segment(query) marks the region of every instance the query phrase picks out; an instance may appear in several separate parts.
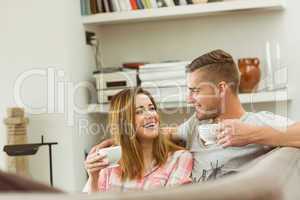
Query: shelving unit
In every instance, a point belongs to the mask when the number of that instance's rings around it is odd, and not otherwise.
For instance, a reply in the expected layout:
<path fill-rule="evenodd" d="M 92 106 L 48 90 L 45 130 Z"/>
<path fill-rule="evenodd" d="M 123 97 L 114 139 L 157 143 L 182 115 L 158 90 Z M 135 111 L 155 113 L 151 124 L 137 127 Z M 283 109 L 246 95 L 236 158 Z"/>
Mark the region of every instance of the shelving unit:
<path fill-rule="evenodd" d="M 263 92 L 247 94 L 240 94 L 239 96 L 242 104 L 249 104 L 253 103 L 253 104 L 257 103 L 278 102 L 282 102 L 291 100 L 291 96 L 288 94 L 287 90 L 278 90 L 280 91 L 275 91 Z M 165 102 L 163 103 L 158 103 L 159 108 L 161 109 L 176 108 L 191 107 L 191 105 L 190 105 L 185 102 Z M 108 113 L 109 105 L 107 104 L 90 104 L 88 108 L 88 112 L 91 113 Z"/>
<path fill-rule="evenodd" d="M 268 10 L 282 10 L 285 5 L 285 0 L 235 0 L 227 1 L 229 0 L 222 2 L 209 3 L 203 4 L 187 5 L 171 7 L 167 7 L 154 9 L 148 9 L 128 11 L 105 13 L 101 13 L 82 17 L 82 23 L 85 25 L 100 25 L 111 24 L 136 22 L 145 21 L 150 21 L 181 18 L 214 15 L 249 10 L 255 11 Z"/>

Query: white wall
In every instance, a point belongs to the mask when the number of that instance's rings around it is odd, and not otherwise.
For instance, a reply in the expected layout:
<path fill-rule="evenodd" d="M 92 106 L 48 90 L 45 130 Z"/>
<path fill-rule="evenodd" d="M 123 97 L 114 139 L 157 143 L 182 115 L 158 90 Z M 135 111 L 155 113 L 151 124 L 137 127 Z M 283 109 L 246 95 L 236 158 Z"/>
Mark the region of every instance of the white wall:
<path fill-rule="evenodd" d="M 59 77 L 55 70 L 57 81 L 64 82 L 69 81 L 75 85 L 82 81 L 91 79 L 93 68 L 90 55 L 91 55 L 90 49 L 85 44 L 84 30 L 80 20 L 80 16 L 79 1 L 67 0 L 29 0 L 25 1 L 11 0 L 0 0 L 0 67 L 1 71 L 0 86 L 2 94 L 0 101 L 0 120 L 6 116 L 6 108 L 9 106 L 15 106 L 16 104 L 13 94 L 15 82 L 21 73 L 33 69 L 46 70 L 50 67 L 56 70 L 64 71 L 64 77 Z M 68 124 L 73 117 L 68 116 L 69 112 L 73 109 L 67 94 L 68 90 L 65 85 L 65 101 L 60 101 L 65 105 L 65 109 L 63 113 L 58 113 L 57 110 L 58 105 L 57 84 L 55 86 L 55 96 L 47 97 L 48 88 L 47 87 L 47 76 L 34 76 L 27 78 L 22 86 L 22 97 L 24 102 L 32 107 L 46 107 L 51 101 L 55 102 L 55 109 L 53 113 L 51 110 L 39 115 L 29 115 L 30 123 L 28 128 L 29 142 L 40 142 L 40 134 L 44 134 L 46 141 L 57 141 L 60 145 L 53 147 L 53 156 L 54 178 L 55 186 L 70 191 L 80 190 L 85 180 L 85 175 L 83 167 L 84 152 L 83 147 L 89 147 L 86 143 L 87 136 L 82 137 L 78 131 L 78 126 Z M 30 164 L 31 174 L 34 179 L 48 183 L 49 176 L 47 147 L 41 149 L 36 156 L 30 157 Z M 89 99 L 85 91 L 81 88 L 74 96 L 74 102 L 78 105 L 83 106 L 87 104 Z M 6 136 L 5 127 L 0 122 L 0 144 L 1 148 L 6 142 Z M 74 114 L 75 123 L 82 119 L 86 119 L 87 115 Z M 0 165 L 3 170 L 5 167 L 5 155 L 1 152 L 1 156 Z"/>
<path fill-rule="evenodd" d="M 298 56 L 300 40 L 300 30 L 297 21 L 300 17 L 298 10 L 300 1 L 287 0 L 287 9 L 283 12 L 245 13 L 177 20 L 106 26 L 98 30 L 103 43 L 104 59 L 107 66 L 115 66 L 127 61 L 155 61 L 175 59 L 190 60 L 210 50 L 217 48 L 222 48 L 230 52 L 236 57 L 259 56 L 262 60 L 262 67 L 265 63 L 265 43 L 268 39 L 273 44 L 278 41 L 283 49 L 283 61 L 289 68 L 289 87 L 296 90 L 298 74 L 300 73 Z M 15 105 L 13 94 L 14 82 L 22 72 L 35 68 L 40 69 L 46 69 L 52 67 L 65 72 L 65 77 L 59 81 L 71 81 L 75 84 L 83 80 L 88 80 L 93 70 L 89 47 L 84 45 L 83 27 L 80 23 L 80 17 L 79 2 L 72 0 L 29 0 L 25 1 L 11 0 L 0 0 L 0 65 L 1 69 L 0 88 L 2 95 L 0 99 L 0 119 L 4 119 L 6 107 Z M 56 186 L 69 191 L 79 191 L 85 180 L 85 176 L 83 168 L 83 150 L 88 148 L 99 140 L 99 134 L 92 134 L 82 131 L 79 127 L 79 120 L 89 119 L 89 122 L 105 122 L 107 116 L 89 116 L 76 114 L 74 126 L 68 126 L 68 112 L 50 114 L 30 115 L 29 138 L 31 142 L 39 141 L 40 134 L 45 133 L 47 141 L 56 141 L 60 144 L 54 148 L 54 180 Z M 40 107 L 47 104 L 47 83 L 44 77 L 35 76 L 25 82 L 22 89 L 23 99 L 29 104 L 35 107 Z M 37 156 L 31 158 L 31 170 L 34 178 L 45 182 L 48 182 L 48 157 L 46 149 L 42 149 Z M 295 119 L 300 119 L 300 97 L 295 93 L 293 101 L 290 103 L 289 116 Z M 81 105 L 85 105 L 89 98 L 85 91 L 80 90 L 76 95 L 75 102 Z M 173 116 L 163 116 L 163 120 L 170 122 L 181 122 L 189 113 L 185 113 L 181 117 Z M 5 145 L 5 127 L 0 122 L 0 146 Z M 274 109 L 272 104 L 259 105 L 257 109 Z M 4 156 L 2 152 L 0 166 L 4 169 Z"/>
<path fill-rule="evenodd" d="M 126 24 L 108 25 L 102 27 L 98 29 L 98 34 L 102 40 L 104 52 L 104 61 L 107 66 L 119 66 L 122 62 L 141 61 L 157 62 L 158 61 L 179 59 L 186 60 L 191 60 L 208 51 L 219 48 L 223 49 L 231 53 L 235 58 L 248 57 L 260 57 L 262 70 L 265 71 L 266 61 L 265 44 L 267 40 L 271 42 L 273 59 L 275 59 L 276 51 L 275 46 L 277 42 L 281 45 L 282 64 L 288 67 L 289 88 L 294 96 L 294 98 L 290 106 L 289 116 L 295 119 L 299 119 L 300 101 L 296 91 L 297 79 L 296 74 L 300 72 L 299 66 L 300 62 L 297 55 L 300 49 L 299 44 L 300 27 L 296 24 L 300 16 L 298 9 L 300 5 L 300 1 L 287 0 L 287 8 L 283 11 L 244 12 L 240 13 L 185 19 L 179 19 L 168 21 L 163 20 L 159 21 Z M 264 109 L 269 109 L 274 106 L 265 104 L 256 106 L 258 110 Z"/>

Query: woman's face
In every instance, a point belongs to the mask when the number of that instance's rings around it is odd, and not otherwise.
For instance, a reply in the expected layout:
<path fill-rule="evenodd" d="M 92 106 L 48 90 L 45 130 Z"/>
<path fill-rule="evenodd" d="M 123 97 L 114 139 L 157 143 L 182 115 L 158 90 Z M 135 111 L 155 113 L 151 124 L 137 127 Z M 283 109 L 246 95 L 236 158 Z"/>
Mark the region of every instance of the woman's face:
<path fill-rule="evenodd" d="M 136 103 L 135 124 L 136 129 L 137 133 L 136 133 L 138 138 L 140 139 L 149 140 L 154 139 L 158 136 L 159 132 L 159 116 L 155 108 L 155 107 L 148 96 L 144 94 L 138 94 L 135 99 Z"/>

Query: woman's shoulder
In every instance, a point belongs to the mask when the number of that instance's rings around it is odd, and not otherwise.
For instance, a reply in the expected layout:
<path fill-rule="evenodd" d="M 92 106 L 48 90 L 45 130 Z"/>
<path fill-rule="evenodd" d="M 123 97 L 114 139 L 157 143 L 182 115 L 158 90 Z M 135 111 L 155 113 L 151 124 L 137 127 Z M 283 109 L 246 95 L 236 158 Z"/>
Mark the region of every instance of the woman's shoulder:
<path fill-rule="evenodd" d="M 172 156 L 171 154 L 172 159 L 178 159 L 185 158 L 190 159 L 192 158 L 192 154 L 187 150 L 178 150 L 174 152 L 173 152 Z"/>
<path fill-rule="evenodd" d="M 170 154 L 167 162 L 165 166 L 166 166 L 166 168 L 172 171 L 173 170 L 176 168 L 181 167 L 179 168 L 186 169 L 191 168 L 193 161 L 192 155 L 189 151 L 185 150 L 178 150 Z"/>

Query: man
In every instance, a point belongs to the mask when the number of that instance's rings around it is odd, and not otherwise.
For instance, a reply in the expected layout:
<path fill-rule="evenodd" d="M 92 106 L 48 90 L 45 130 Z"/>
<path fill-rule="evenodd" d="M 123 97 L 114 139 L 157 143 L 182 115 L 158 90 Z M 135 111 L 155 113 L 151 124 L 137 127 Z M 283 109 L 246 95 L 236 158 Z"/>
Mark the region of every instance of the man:
<path fill-rule="evenodd" d="M 194 182 L 198 182 L 211 180 L 240 171 L 241 167 L 258 157 L 270 151 L 271 147 L 278 146 L 289 146 L 300 147 L 300 124 L 283 117 L 266 112 L 253 113 L 245 111 L 241 104 L 238 96 L 238 92 L 240 77 L 238 69 L 231 55 L 221 50 L 216 50 L 196 58 L 187 68 L 188 102 L 192 104 L 195 109 L 195 114 L 184 123 L 179 126 L 176 130 L 170 128 L 166 131 L 174 141 L 182 140 L 186 142 L 186 146 L 193 154 L 195 160 L 192 177 Z M 216 144 L 206 146 L 202 140 L 198 137 L 198 132 L 197 127 L 202 124 L 218 123 L 221 122 L 221 127 L 218 131 Z M 93 151 L 97 148 L 101 148 L 111 145 L 111 141 L 107 140 L 94 148 Z"/>

